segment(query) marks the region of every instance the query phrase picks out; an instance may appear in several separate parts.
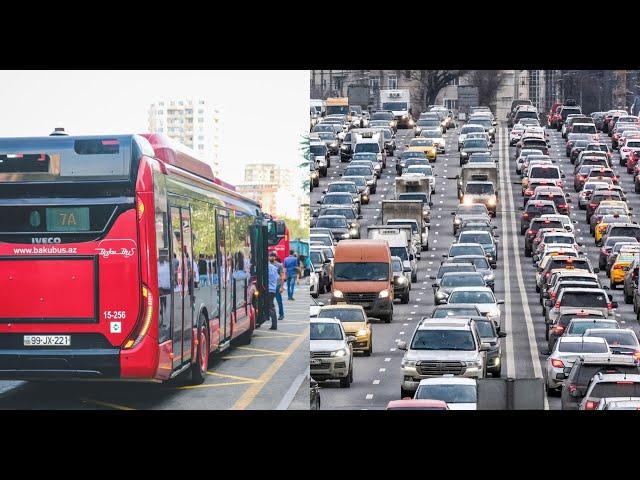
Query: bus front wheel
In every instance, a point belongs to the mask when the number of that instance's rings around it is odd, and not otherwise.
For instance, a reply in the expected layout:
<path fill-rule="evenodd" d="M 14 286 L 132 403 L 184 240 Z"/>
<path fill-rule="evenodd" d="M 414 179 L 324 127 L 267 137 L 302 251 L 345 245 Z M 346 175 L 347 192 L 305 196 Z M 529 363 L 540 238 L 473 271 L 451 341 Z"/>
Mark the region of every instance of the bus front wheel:
<path fill-rule="evenodd" d="M 203 383 L 206 378 L 209 359 L 209 337 L 205 319 L 203 314 L 201 314 L 198 324 L 198 340 L 196 357 L 196 361 L 192 364 L 190 374 L 190 385 L 199 385 Z"/>

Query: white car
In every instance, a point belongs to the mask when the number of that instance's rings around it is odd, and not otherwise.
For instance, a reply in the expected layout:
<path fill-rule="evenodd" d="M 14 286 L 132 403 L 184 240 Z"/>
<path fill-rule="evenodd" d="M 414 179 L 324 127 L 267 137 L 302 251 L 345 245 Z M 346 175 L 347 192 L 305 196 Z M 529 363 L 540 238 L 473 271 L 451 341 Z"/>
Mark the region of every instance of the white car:
<path fill-rule="evenodd" d="M 516 161 L 516 174 L 522 174 L 523 165 L 528 155 L 543 155 L 542 150 L 536 149 L 522 149 Z"/>
<path fill-rule="evenodd" d="M 319 280 L 318 275 L 314 268 L 313 264 L 311 264 L 310 271 L 310 291 L 311 297 L 316 298 L 318 298 L 319 294 Z"/>
<path fill-rule="evenodd" d="M 447 300 L 447 304 L 454 304 L 458 303 L 471 304 L 475 304 L 481 314 L 492 320 L 498 331 L 501 329 L 501 313 L 499 305 L 504 304 L 504 300 L 497 300 L 491 288 L 487 287 L 457 287 L 452 290 Z"/>
<path fill-rule="evenodd" d="M 623 144 L 619 149 L 620 153 L 620 157 L 621 165 L 626 165 L 626 162 L 632 152 L 636 151 L 640 151 L 640 139 L 636 138 L 629 138 L 625 140 L 624 146 Z"/>
<path fill-rule="evenodd" d="M 584 358 L 601 355 L 605 353 L 609 353 L 609 346 L 606 340 L 600 337 L 568 336 L 563 336 L 558 338 L 555 345 L 546 362 L 546 387 L 547 393 L 551 393 L 556 390 L 562 387 L 565 378 L 564 369 L 566 368 L 570 369 L 578 357 Z"/>
<path fill-rule="evenodd" d="M 610 397 L 606 398 L 601 398 L 598 404 L 597 410 L 640 410 L 640 397 Z"/>
<path fill-rule="evenodd" d="M 514 146 L 521 138 L 526 128 L 523 124 L 517 124 L 510 130 L 509 135 L 509 142 L 510 146 Z"/>
<path fill-rule="evenodd" d="M 424 399 L 441 400 L 446 402 L 450 410 L 477 410 L 477 383 L 475 379 L 450 376 L 443 376 L 421 380 L 413 398 L 416 399 Z"/>
<path fill-rule="evenodd" d="M 353 380 L 353 354 L 352 343 L 356 341 L 355 337 L 347 336 L 340 320 L 333 318 L 316 318 L 310 320 L 310 374 L 316 381 L 339 380 L 341 388 L 349 388 Z"/>
<path fill-rule="evenodd" d="M 313 298 L 311 299 L 310 308 L 310 318 L 317 318 L 321 308 L 325 304 L 322 302 L 318 302 Z"/>
<path fill-rule="evenodd" d="M 460 151 L 468 134 L 474 132 L 478 132 L 485 133 L 485 129 L 482 125 L 474 124 L 465 124 L 461 129 L 458 138 L 458 150 Z"/>

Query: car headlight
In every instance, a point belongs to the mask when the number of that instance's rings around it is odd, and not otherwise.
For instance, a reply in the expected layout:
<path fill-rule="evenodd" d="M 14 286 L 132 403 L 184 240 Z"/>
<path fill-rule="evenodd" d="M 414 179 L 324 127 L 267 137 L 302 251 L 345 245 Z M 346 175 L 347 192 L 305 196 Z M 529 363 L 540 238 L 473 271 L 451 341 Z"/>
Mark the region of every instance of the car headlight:
<path fill-rule="evenodd" d="M 352 236 L 357 236 L 359 232 L 358 231 L 357 229 L 353 228 L 351 230 L 350 228 L 349 235 Z"/>
<path fill-rule="evenodd" d="M 495 133 L 495 129 L 491 128 L 490 130 L 489 128 L 489 133 L 492 134 L 494 134 Z"/>
<path fill-rule="evenodd" d="M 476 368 L 480 368 L 481 366 L 481 362 L 480 360 L 476 360 L 474 361 L 469 361 L 465 362 L 466 367 Z"/>
<path fill-rule="evenodd" d="M 364 329 L 362 329 L 357 331 L 356 336 L 366 336 L 368 334 L 368 330 Z"/>
<path fill-rule="evenodd" d="M 335 148 L 337 145 L 337 143 L 333 142 L 330 144 L 330 148 L 331 147 Z"/>
<path fill-rule="evenodd" d="M 397 278 L 397 282 L 399 285 L 403 285 L 407 283 L 407 281 L 406 277 L 402 276 L 398 276 Z"/>
<path fill-rule="evenodd" d="M 389 290 L 385 289 L 385 290 L 380 291 L 379 296 L 379 298 L 388 298 L 389 296 Z"/>
<path fill-rule="evenodd" d="M 416 367 L 416 361 L 414 360 L 407 360 L 403 359 L 401 362 L 401 366 L 404 368 L 412 368 Z"/>
<path fill-rule="evenodd" d="M 412 120 L 409 120 L 408 124 L 412 126 L 416 123 Z"/>
<path fill-rule="evenodd" d="M 340 238 L 347 239 L 350 237 L 350 233 L 344 233 L 340 236 L 342 237 Z"/>
<path fill-rule="evenodd" d="M 499 317 L 500 316 L 499 312 L 497 313 L 492 312 L 488 312 L 486 316 L 491 319 L 494 319 Z"/>
<path fill-rule="evenodd" d="M 367 185 L 372 185 L 374 184 L 374 180 L 372 179 L 368 180 L 367 181 Z"/>
<path fill-rule="evenodd" d="M 461 223 L 461 220 L 459 218 L 455 218 L 454 221 L 455 224 L 457 225 Z"/>
<path fill-rule="evenodd" d="M 436 298 L 439 299 L 443 299 L 448 298 L 449 295 L 447 293 L 439 291 L 439 292 L 436 293 Z"/>
<path fill-rule="evenodd" d="M 496 201 L 495 197 L 493 197 L 489 199 L 488 204 L 490 206 L 496 206 Z"/>
<path fill-rule="evenodd" d="M 487 275 L 482 276 L 486 283 L 487 282 L 491 282 L 495 280 L 495 275 L 492 273 L 491 273 Z"/>
<path fill-rule="evenodd" d="M 339 349 L 339 350 L 332 352 L 331 355 L 333 357 L 344 357 L 348 354 L 347 353 L 346 349 Z"/>
<path fill-rule="evenodd" d="M 343 150 L 347 150 L 348 146 L 347 148 L 347 145 L 342 145 L 341 148 Z"/>
<path fill-rule="evenodd" d="M 463 205 L 471 205 L 473 203 L 472 199 L 468 196 L 465 195 L 463 198 Z"/>
<path fill-rule="evenodd" d="M 466 152 L 461 152 L 461 156 L 463 157 L 467 157 L 468 155 L 468 153 Z"/>
<path fill-rule="evenodd" d="M 333 292 L 333 296 L 336 298 L 344 298 L 344 294 L 340 290 L 334 289 Z"/>

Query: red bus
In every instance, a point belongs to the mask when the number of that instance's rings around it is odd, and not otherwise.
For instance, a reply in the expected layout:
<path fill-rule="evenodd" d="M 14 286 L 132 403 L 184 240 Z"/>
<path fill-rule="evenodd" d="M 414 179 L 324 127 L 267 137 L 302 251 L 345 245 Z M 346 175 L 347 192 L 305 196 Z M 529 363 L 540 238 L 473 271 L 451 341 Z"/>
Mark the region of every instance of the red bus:
<path fill-rule="evenodd" d="M 275 251 L 281 263 L 289 255 L 290 247 L 289 230 L 284 221 L 272 219 L 273 221 L 272 227 L 274 230 L 269 237 L 269 248 L 268 246 L 269 253 Z"/>
<path fill-rule="evenodd" d="M 210 354 L 227 348 L 232 342 L 249 343 L 256 321 L 259 293 L 266 284 L 268 232 L 275 230 L 272 221 L 264 219 L 259 204 L 215 182 L 211 169 L 190 150 L 159 134 L 0 138 L 0 379 L 66 378 L 167 380 L 187 371 L 193 384 L 203 383 Z"/>

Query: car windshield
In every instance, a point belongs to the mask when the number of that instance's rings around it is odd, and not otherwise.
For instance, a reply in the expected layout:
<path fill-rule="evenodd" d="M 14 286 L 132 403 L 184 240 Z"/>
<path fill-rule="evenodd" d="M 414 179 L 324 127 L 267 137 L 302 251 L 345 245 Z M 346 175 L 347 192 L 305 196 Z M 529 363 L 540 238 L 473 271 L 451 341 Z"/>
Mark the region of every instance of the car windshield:
<path fill-rule="evenodd" d="M 346 184 L 340 183 L 333 183 L 335 184 L 330 184 L 327 191 L 330 192 L 344 192 L 355 193 L 356 191 L 355 185 Z"/>
<path fill-rule="evenodd" d="M 395 272 L 403 272 L 403 266 L 402 261 L 397 259 L 393 259 L 392 262 L 392 270 Z"/>
<path fill-rule="evenodd" d="M 495 303 L 495 298 L 491 292 L 485 291 L 455 291 L 449 296 L 448 303 L 465 303 L 486 304 Z"/>
<path fill-rule="evenodd" d="M 563 353 L 607 353 L 609 350 L 607 346 L 604 342 L 600 343 L 590 342 L 582 342 L 564 341 L 563 342 L 561 338 L 556 351 Z"/>
<path fill-rule="evenodd" d="M 563 228 L 562 222 L 558 221 L 551 221 L 547 220 L 547 221 L 536 219 L 534 219 L 531 224 L 530 229 L 535 230 L 533 231 L 538 230 L 541 228 Z"/>
<path fill-rule="evenodd" d="M 454 316 L 466 317 L 471 316 L 475 316 L 479 315 L 478 309 L 467 307 L 460 308 L 440 308 L 433 311 L 432 318 L 442 318 Z"/>
<path fill-rule="evenodd" d="M 320 235 L 316 236 L 312 235 L 311 236 L 310 240 L 316 242 L 320 242 L 325 245 L 330 246 L 332 245 L 332 241 L 330 236 Z"/>
<path fill-rule="evenodd" d="M 472 351 L 476 349 L 475 341 L 470 330 L 464 330 L 428 329 L 430 330 L 417 330 L 412 341 L 411 349 L 418 350 L 445 350 L 468 351 Z"/>
<path fill-rule="evenodd" d="M 416 399 L 422 399 L 441 400 L 450 403 L 476 403 L 476 388 L 472 385 L 452 385 L 443 384 L 439 385 L 423 385 L 418 387 L 414 397 Z"/>
<path fill-rule="evenodd" d="M 461 265 L 449 264 L 445 264 L 440 266 L 436 278 L 442 278 L 445 273 L 452 272 L 475 272 L 476 270 L 473 265 Z"/>
<path fill-rule="evenodd" d="M 443 136 L 442 135 L 439 131 L 435 130 L 424 130 L 421 132 L 421 136 L 427 138 L 440 138 Z"/>
<path fill-rule="evenodd" d="M 558 236 L 555 235 L 551 236 L 545 236 L 543 240 L 545 244 L 571 244 L 575 243 L 575 239 L 573 237 L 567 236 Z"/>
<path fill-rule="evenodd" d="M 421 174 L 426 176 L 430 176 L 434 174 L 431 167 L 427 166 L 411 165 L 411 166 L 407 168 L 406 172 L 411 173 L 416 173 Z"/>
<path fill-rule="evenodd" d="M 551 214 L 556 213 L 555 205 L 545 204 L 539 205 L 531 202 L 527 204 L 526 213 L 531 214 Z"/>
<path fill-rule="evenodd" d="M 440 285 L 443 287 L 452 287 L 475 286 L 485 286 L 485 283 L 481 274 L 465 275 L 460 275 L 456 272 L 457 273 L 451 273 L 444 275 L 441 281 Z"/>
<path fill-rule="evenodd" d="M 485 257 L 475 257 L 470 259 L 468 258 L 455 257 L 450 261 L 453 263 L 458 262 L 463 263 L 473 263 L 476 268 L 482 270 L 490 269 L 488 262 Z"/>
<path fill-rule="evenodd" d="M 403 262 L 408 260 L 408 256 L 406 247 L 390 247 L 390 251 L 392 256 L 396 256 L 400 258 Z"/>
<path fill-rule="evenodd" d="M 345 170 L 344 175 L 363 176 L 370 177 L 374 174 L 373 173 L 370 168 L 366 167 L 349 167 Z"/>
<path fill-rule="evenodd" d="M 309 148 L 312 155 L 317 156 L 325 156 L 327 152 L 327 147 L 323 145 L 311 145 Z"/>
<path fill-rule="evenodd" d="M 402 152 L 400 156 L 401 160 L 405 160 L 411 158 L 418 158 L 427 160 L 424 152 L 410 151 L 404 151 L 406 152 Z"/>
<path fill-rule="evenodd" d="M 472 138 L 471 139 L 465 140 L 463 148 L 465 149 L 474 148 L 487 148 L 487 144 L 485 140 Z"/>
<path fill-rule="evenodd" d="M 321 212 L 325 215 L 339 215 L 343 216 L 348 219 L 355 219 L 356 215 L 353 209 L 349 208 L 328 208 Z"/>
<path fill-rule="evenodd" d="M 493 183 L 468 183 L 465 190 L 465 193 L 472 194 L 494 194 L 495 192 Z"/>
<path fill-rule="evenodd" d="M 339 308 L 330 308 L 328 309 L 321 309 L 319 315 L 323 318 L 335 318 L 343 322 L 364 322 L 366 318 L 362 310 L 354 308 L 347 308 L 343 309 Z"/>
<path fill-rule="evenodd" d="M 403 193 L 398 195 L 398 200 L 418 200 L 422 202 L 422 203 L 426 203 L 428 202 L 428 198 L 427 194 L 423 193 Z"/>
<path fill-rule="evenodd" d="M 449 251 L 449 256 L 453 257 L 461 255 L 483 255 L 485 254 L 484 250 L 481 245 L 457 245 L 453 244 Z"/>
<path fill-rule="evenodd" d="M 323 263 L 323 258 L 321 253 L 316 251 L 311 251 L 310 254 L 310 258 L 312 263 L 316 265 L 319 264 Z"/>
<path fill-rule="evenodd" d="M 316 227 L 333 228 L 347 228 L 348 226 L 345 218 L 318 218 L 316 223 Z"/>
<path fill-rule="evenodd" d="M 632 236 L 636 238 L 640 236 L 640 227 L 627 227 L 612 227 L 608 235 L 614 236 L 612 235 L 619 236 Z"/>
<path fill-rule="evenodd" d="M 586 140 L 577 140 L 574 144 L 574 148 L 578 149 L 583 148 L 584 148 L 588 145 L 588 141 Z"/>
<path fill-rule="evenodd" d="M 457 214 L 467 215 L 472 214 L 487 214 L 488 212 L 487 208 L 482 204 L 474 204 L 470 205 L 460 205 L 457 210 Z"/>
<path fill-rule="evenodd" d="M 581 321 L 582 320 L 572 322 L 567 332 L 571 334 L 581 335 L 585 333 L 587 329 L 604 328 L 617 328 L 617 322 L 607 321 L 603 319 L 602 321 L 597 320 Z"/>
<path fill-rule="evenodd" d="M 631 382 L 627 383 L 621 382 L 598 382 L 593 388 L 589 397 L 598 398 L 625 397 L 640 397 L 640 383 L 636 382 Z"/>
<path fill-rule="evenodd" d="M 417 146 L 433 146 L 433 140 L 425 138 L 418 138 L 411 141 L 409 145 L 410 147 Z"/>
<path fill-rule="evenodd" d="M 530 173 L 530 178 L 539 178 L 552 179 L 556 179 L 560 178 L 560 174 L 557 168 L 533 167 Z"/>
<path fill-rule="evenodd" d="M 357 187 L 365 187 L 366 185 L 366 179 L 363 177 L 356 177 L 344 178 L 343 176 L 344 179 L 355 183 Z"/>
<path fill-rule="evenodd" d="M 476 320 L 475 322 L 480 335 L 483 338 L 487 338 L 496 337 L 496 334 L 492 320 Z"/>
<path fill-rule="evenodd" d="M 329 132 L 318 132 L 317 134 L 320 139 L 325 140 L 335 140 L 335 136 L 333 133 Z"/>
<path fill-rule="evenodd" d="M 334 264 L 334 278 L 338 281 L 387 281 L 389 278 L 389 266 L 387 263 L 379 262 L 342 262 Z"/>
<path fill-rule="evenodd" d="M 621 345 L 632 346 L 638 346 L 638 341 L 634 334 L 630 332 L 618 331 L 595 331 L 593 332 L 587 332 L 585 336 L 604 338 L 610 346 L 617 346 Z"/>
<path fill-rule="evenodd" d="M 389 112 L 376 112 L 371 115 L 371 120 L 393 120 L 394 118 L 393 113 Z"/>
<path fill-rule="evenodd" d="M 591 124 L 574 124 L 572 130 L 573 133 L 586 133 L 593 134 L 597 133 L 595 125 Z"/>
<path fill-rule="evenodd" d="M 353 201 L 351 196 L 349 195 L 326 195 L 323 201 L 324 204 L 351 204 Z"/>
<path fill-rule="evenodd" d="M 486 232 L 479 233 L 471 232 L 462 232 L 459 237 L 459 243 L 470 243 L 487 244 L 492 244 L 492 239 L 490 234 Z"/>
<path fill-rule="evenodd" d="M 333 323 L 315 322 L 311 322 L 310 327 L 310 340 L 342 340 L 343 338 L 342 332 L 340 326 L 337 324 Z"/>
<path fill-rule="evenodd" d="M 380 152 L 380 148 L 379 144 L 375 143 L 358 143 L 355 147 L 355 153 L 363 152 L 378 153 Z"/>
<path fill-rule="evenodd" d="M 352 161 L 362 160 L 375 161 L 377 160 L 377 154 L 375 153 L 359 152 L 360 153 L 355 153 L 352 158 Z"/>

